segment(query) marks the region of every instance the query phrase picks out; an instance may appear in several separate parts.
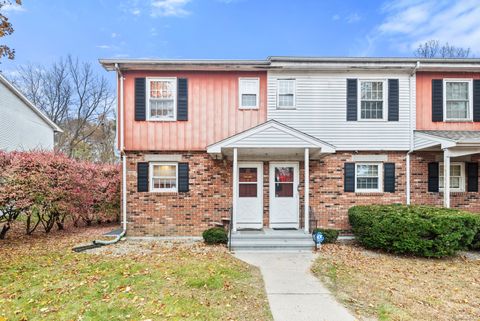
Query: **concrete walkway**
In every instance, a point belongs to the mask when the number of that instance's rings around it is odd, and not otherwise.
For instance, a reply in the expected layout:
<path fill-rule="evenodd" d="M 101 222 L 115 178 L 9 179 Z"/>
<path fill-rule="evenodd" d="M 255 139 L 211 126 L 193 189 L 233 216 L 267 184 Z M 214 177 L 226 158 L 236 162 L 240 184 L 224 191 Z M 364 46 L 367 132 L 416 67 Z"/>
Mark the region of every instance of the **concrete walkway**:
<path fill-rule="evenodd" d="M 311 252 L 237 252 L 234 256 L 248 263 L 259 267 L 264 279 L 267 294 L 274 320 L 279 321 L 301 321 L 305 320 L 311 321 L 315 320 L 330 321 L 343 321 L 356 320 L 348 310 L 334 299 L 330 293 L 323 285 L 310 271 L 311 266 L 315 258 L 315 254 Z"/>

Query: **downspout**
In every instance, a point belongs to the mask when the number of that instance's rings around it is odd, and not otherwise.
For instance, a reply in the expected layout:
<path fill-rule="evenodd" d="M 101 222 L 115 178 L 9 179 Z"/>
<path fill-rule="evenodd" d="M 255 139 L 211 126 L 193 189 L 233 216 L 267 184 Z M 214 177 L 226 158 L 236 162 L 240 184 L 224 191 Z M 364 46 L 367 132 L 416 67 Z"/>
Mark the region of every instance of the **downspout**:
<path fill-rule="evenodd" d="M 410 94 L 409 101 L 409 136 L 410 134 L 409 141 L 409 150 L 406 156 L 406 201 L 407 205 L 411 205 L 411 172 L 410 155 L 413 151 L 413 122 L 414 116 L 412 112 L 412 103 L 413 97 L 412 82 L 412 78 L 416 73 L 417 69 L 420 67 L 420 63 L 418 60 L 415 66 L 409 76 L 409 90 Z M 416 107 L 415 110 L 416 113 Z M 416 94 L 416 89 L 415 92 Z"/>
<path fill-rule="evenodd" d="M 119 150 L 120 148 L 120 154 L 122 158 L 122 232 L 113 240 L 109 241 L 97 240 L 93 241 L 93 244 L 102 246 L 117 243 L 120 239 L 126 235 L 127 225 L 127 212 L 126 208 L 127 204 L 126 198 L 127 194 L 126 179 L 127 175 L 126 162 L 126 157 L 124 149 L 124 83 L 124 78 L 120 68 L 116 62 L 115 65 L 115 69 L 117 73 L 117 84 L 120 88 L 119 89 L 119 102 L 120 106 L 119 121 L 120 143 Z M 118 85 L 118 75 L 120 78 L 120 84 Z"/>

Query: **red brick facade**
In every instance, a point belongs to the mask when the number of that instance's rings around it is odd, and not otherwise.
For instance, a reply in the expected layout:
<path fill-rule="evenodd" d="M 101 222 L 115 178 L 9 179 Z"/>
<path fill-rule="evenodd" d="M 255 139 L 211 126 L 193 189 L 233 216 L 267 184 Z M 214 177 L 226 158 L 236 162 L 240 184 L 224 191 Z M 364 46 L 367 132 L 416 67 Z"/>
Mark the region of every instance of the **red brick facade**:
<path fill-rule="evenodd" d="M 438 193 L 428 192 L 428 163 L 433 162 L 442 162 L 443 158 L 443 152 L 416 152 L 411 155 L 411 204 L 420 205 L 428 205 L 443 206 L 443 192 Z M 479 192 L 451 192 L 450 201 L 450 206 L 453 208 L 459 208 L 474 212 L 480 212 L 480 196 Z M 463 161 L 474 162 L 478 162 L 480 159 L 480 154 L 476 154 L 457 160 L 451 158 L 451 162 Z"/>
<path fill-rule="evenodd" d="M 232 162 L 224 160 L 214 160 L 206 152 L 180 152 L 175 155 L 181 155 L 181 161 L 189 163 L 190 192 L 184 193 L 137 193 L 137 162 L 145 161 L 145 153 L 133 152 L 127 154 L 127 198 L 128 232 L 129 236 L 199 236 L 204 229 L 212 226 L 214 222 L 219 222 L 222 217 L 228 217 L 232 201 Z M 344 181 L 343 172 L 344 162 L 352 162 L 352 152 L 339 152 L 310 162 L 310 204 L 316 216 L 319 226 L 349 230 L 347 211 L 352 205 L 369 204 L 380 204 L 405 203 L 405 152 L 362 153 L 358 154 L 380 154 L 388 156 L 388 162 L 395 162 L 396 174 L 396 193 L 344 193 L 343 188 Z M 269 215 L 269 182 L 268 171 L 269 161 L 264 161 L 264 225 L 268 227 Z M 303 218 L 304 174 L 304 164 L 300 161 L 300 217 Z M 167 154 L 150 152 L 147 154 Z"/>

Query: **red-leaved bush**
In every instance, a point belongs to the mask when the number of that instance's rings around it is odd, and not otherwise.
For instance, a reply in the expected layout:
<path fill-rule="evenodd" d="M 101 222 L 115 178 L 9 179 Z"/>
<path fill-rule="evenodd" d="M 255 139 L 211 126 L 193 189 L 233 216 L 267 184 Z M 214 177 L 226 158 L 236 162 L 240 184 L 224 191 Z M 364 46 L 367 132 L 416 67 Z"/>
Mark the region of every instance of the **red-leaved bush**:
<path fill-rule="evenodd" d="M 63 229 L 66 221 L 70 219 L 76 227 L 81 223 L 88 225 L 95 223 L 117 221 L 119 217 L 120 195 L 120 182 L 119 167 L 112 165 L 95 164 L 73 160 L 62 154 L 49 152 L 16 152 L 6 153 L 0 151 L 0 239 L 4 238 L 12 223 L 23 215 L 25 219 L 26 234 L 32 234 L 38 226 L 42 226 L 47 233 L 56 225 L 58 229 Z"/>

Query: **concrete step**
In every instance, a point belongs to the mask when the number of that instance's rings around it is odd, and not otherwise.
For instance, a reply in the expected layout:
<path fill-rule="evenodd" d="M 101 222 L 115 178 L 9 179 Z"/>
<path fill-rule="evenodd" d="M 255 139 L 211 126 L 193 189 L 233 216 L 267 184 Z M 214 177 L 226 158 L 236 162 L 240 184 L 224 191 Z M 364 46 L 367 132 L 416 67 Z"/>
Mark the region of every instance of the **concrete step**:
<path fill-rule="evenodd" d="M 314 242 L 310 238 L 306 239 L 277 239 L 268 238 L 264 239 L 232 239 L 231 247 L 234 251 L 243 250 L 283 250 L 281 249 L 290 250 L 311 250 L 314 246 Z"/>

